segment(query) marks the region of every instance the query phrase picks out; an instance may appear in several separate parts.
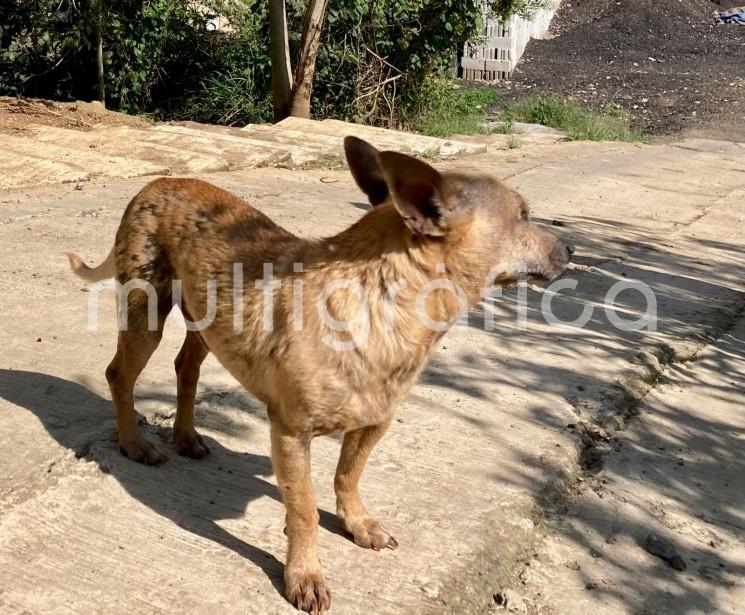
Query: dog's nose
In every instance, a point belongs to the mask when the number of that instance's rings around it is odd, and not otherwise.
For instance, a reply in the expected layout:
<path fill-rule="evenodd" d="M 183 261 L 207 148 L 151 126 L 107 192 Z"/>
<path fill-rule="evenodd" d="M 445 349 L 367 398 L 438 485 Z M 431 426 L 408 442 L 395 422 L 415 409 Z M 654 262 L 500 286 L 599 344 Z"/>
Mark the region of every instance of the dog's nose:
<path fill-rule="evenodd" d="M 570 256 L 574 254 L 576 250 L 574 244 L 570 243 L 566 243 L 565 246 L 567 251 Z"/>

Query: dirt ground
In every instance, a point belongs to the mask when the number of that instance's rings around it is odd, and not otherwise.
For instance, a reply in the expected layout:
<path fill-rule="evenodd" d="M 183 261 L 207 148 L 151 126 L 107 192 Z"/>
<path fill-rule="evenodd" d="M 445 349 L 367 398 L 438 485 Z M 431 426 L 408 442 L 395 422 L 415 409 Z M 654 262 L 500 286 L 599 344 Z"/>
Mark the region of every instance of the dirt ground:
<path fill-rule="evenodd" d="M 151 124 L 140 118 L 116 112 L 109 111 L 97 102 L 80 102 L 68 103 L 45 100 L 0 96 L 0 133 L 14 134 L 22 132 L 30 126 L 35 125 L 53 126 L 81 130 L 88 130 L 97 125 L 110 126 L 117 126 L 146 127 Z"/>
<path fill-rule="evenodd" d="M 745 551 L 742 461 L 745 285 L 745 171 L 742 144 L 691 140 L 671 145 L 561 142 L 490 151 L 447 163 L 448 167 L 495 172 L 529 199 L 536 219 L 577 243 L 576 264 L 567 276 L 577 287 L 554 295 L 528 287 L 526 323 L 520 324 L 515 289 L 477 310 L 448 334 L 371 459 L 363 479 L 363 494 L 373 512 L 395 533 L 401 547 L 382 554 L 359 549 L 342 533 L 334 515 L 332 478 L 340 441 L 321 437 L 313 446 L 313 474 L 321 514 L 320 551 L 333 593 L 332 613 L 736 613 L 742 612 Z M 294 613 L 282 596 L 283 511 L 271 471 L 266 412 L 211 359 L 204 364 L 197 402 L 197 423 L 213 450 L 202 462 L 178 457 L 171 447 L 175 384 L 172 362 L 185 333 L 177 315 L 169 319 L 163 342 L 138 383 L 137 404 L 146 432 L 171 458 L 160 468 L 143 467 L 119 456 L 103 371 L 115 348 L 115 311 L 110 290 L 91 303 L 92 292 L 69 274 L 63 252 L 74 249 L 93 262 L 106 255 L 125 204 L 149 178 L 92 178 L 90 182 L 2 192 L 0 206 L 0 366 L 0 613 Z M 293 232 L 309 235 L 338 232 L 362 215 L 362 198 L 345 170 L 261 169 L 212 173 L 208 178 L 245 198 Z M 619 331 L 605 308 L 608 291 L 620 280 L 642 280 L 656 293 L 657 331 Z M 641 294 L 629 291 L 617 296 L 618 315 L 633 320 L 649 307 Z M 546 300 L 563 322 L 591 309 L 585 328 L 547 323 L 540 310 Z M 669 565 L 678 556 L 686 571 Z M 493 314 L 497 327 L 483 326 Z"/>
<path fill-rule="evenodd" d="M 567 96 L 598 109 L 615 104 L 631 113 L 635 126 L 653 135 L 667 136 L 681 133 L 705 135 L 709 138 L 745 139 L 745 27 L 714 24 L 714 13 L 724 7 L 706 0 L 682 0 L 673 2 L 656 0 L 564 0 L 553 22 L 548 40 L 535 40 L 530 43 L 511 81 L 503 87 L 512 96 L 539 93 Z"/>

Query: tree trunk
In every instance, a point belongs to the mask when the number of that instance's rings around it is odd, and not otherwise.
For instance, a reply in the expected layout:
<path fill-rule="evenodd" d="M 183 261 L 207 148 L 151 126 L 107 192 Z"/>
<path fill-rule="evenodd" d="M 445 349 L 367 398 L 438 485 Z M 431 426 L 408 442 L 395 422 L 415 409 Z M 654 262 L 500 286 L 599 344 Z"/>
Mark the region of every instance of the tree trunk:
<path fill-rule="evenodd" d="M 320 43 L 320 36 L 328 0 L 309 0 L 304 22 L 299 55 L 295 71 L 290 109 L 290 115 L 303 118 L 310 118 L 310 103 L 316 59 Z"/>
<path fill-rule="evenodd" d="M 91 0 L 91 8 L 94 15 L 95 26 L 94 27 L 94 39 L 96 71 L 96 98 L 101 104 L 105 106 L 105 88 L 104 71 L 103 54 L 102 35 L 103 21 L 102 0 Z"/>
<path fill-rule="evenodd" d="M 271 53 L 272 75 L 273 112 L 275 122 L 280 121 L 289 115 L 292 96 L 292 90 L 291 67 L 285 5 L 285 0 L 269 0 L 270 39 Z"/>

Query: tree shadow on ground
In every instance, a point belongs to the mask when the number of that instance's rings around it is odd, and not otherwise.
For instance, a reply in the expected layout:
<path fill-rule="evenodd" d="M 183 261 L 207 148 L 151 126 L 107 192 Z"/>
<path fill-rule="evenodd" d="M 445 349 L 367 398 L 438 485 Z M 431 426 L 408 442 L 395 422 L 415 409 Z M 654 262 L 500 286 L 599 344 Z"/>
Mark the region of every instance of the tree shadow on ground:
<path fill-rule="evenodd" d="M 267 456 L 230 450 L 212 438 L 207 438 L 211 453 L 207 458 L 198 461 L 181 457 L 172 452 L 167 463 L 155 467 L 134 463 L 118 453 L 111 402 L 92 392 L 80 384 L 42 373 L 1 369 L 0 374 L 0 397 L 33 413 L 57 443 L 75 452 L 76 457 L 97 463 L 101 470 L 114 476 L 130 495 L 154 511 L 184 529 L 233 551 L 261 569 L 279 593 L 284 594 L 283 565 L 274 555 L 233 535 L 218 525 L 219 520 L 242 518 L 249 503 L 258 498 L 268 497 L 281 501 L 277 487 L 266 480 L 272 473 L 271 461 Z M 319 509 L 321 526 L 334 534 L 345 535 L 335 515 Z M 143 424 L 145 433 L 168 442 L 171 438 L 171 428 Z M 153 395 L 157 400 L 170 401 L 167 396 Z"/>
<path fill-rule="evenodd" d="M 585 497 L 570 503 L 567 510 L 553 518 L 562 537 L 588 553 L 596 553 L 614 573 L 615 584 L 594 586 L 593 591 L 615 597 L 642 613 L 719 613 L 722 609 L 713 592 L 732 589 L 745 575 L 745 562 L 728 549 L 745 540 L 745 459 L 742 454 L 742 443 L 745 438 L 745 397 L 745 338 L 727 332 L 699 361 L 672 369 L 667 387 L 684 387 L 695 399 L 727 404 L 731 411 L 728 415 L 717 414 L 664 390 L 641 405 L 641 413 L 627 433 L 611 440 L 610 449 L 596 480 L 589 479 L 599 497 Z M 650 533 L 660 534 L 687 563 L 687 571 L 677 571 L 651 556 L 643 573 L 628 567 L 629 556 L 609 546 L 618 540 L 642 546 Z M 540 421 L 547 412 L 542 408 L 532 408 L 533 417 Z M 727 375 L 712 381 L 711 374 Z M 535 462 L 524 454 L 523 463 Z"/>
<path fill-rule="evenodd" d="M 634 613 L 714 613 L 720 608 L 713 593 L 745 576 L 745 566 L 721 552 L 722 535 L 741 541 L 745 532 L 745 470 L 742 392 L 745 388 L 745 341 L 727 332 L 745 313 L 742 273 L 745 269 L 745 248 L 697 238 L 678 238 L 681 248 L 665 251 L 654 231 L 612 220 L 578 219 L 577 229 L 593 226 L 593 238 L 576 234 L 580 267 L 566 275 L 578 281 L 578 287 L 552 297 L 553 314 L 562 322 L 576 318 L 586 306 L 593 314 L 583 328 L 548 326 L 541 309 L 543 290 L 532 288 L 526 290 L 525 330 L 517 330 L 518 294 L 513 290 L 472 314 L 466 325 L 484 331 L 484 319 L 491 313 L 496 325 L 491 331 L 495 350 L 476 353 L 467 351 L 449 361 L 435 362 L 422 376 L 423 383 L 482 400 L 490 398 L 494 386 L 517 393 L 528 388 L 560 396 L 572 406 L 570 414 L 549 406 L 534 405 L 523 419 L 571 433 L 577 421 L 593 422 L 615 415 L 635 416 L 635 402 L 626 395 L 617 368 L 606 368 L 606 362 L 628 362 L 628 378 L 657 386 L 656 361 L 695 360 L 695 356 L 675 357 L 675 347 L 689 342 L 704 344 L 718 338 L 717 352 L 707 359 L 709 372 L 731 375 L 717 383 L 700 379 L 695 368 L 688 371 L 685 386 L 696 387 L 701 399 L 730 402 L 733 416 L 720 421 L 695 410 L 657 401 L 649 410 L 670 429 L 647 431 L 649 424 L 643 418 L 633 423 L 633 433 L 617 432 L 608 444 L 611 450 L 601 471 L 602 483 L 621 484 L 629 502 L 636 490 L 651 486 L 659 501 L 674 502 L 681 514 L 700 520 L 710 535 L 699 537 L 696 547 L 685 546 L 671 523 L 664 536 L 690 565 L 687 573 L 678 573 L 650 554 L 652 573 L 644 576 L 621 561 L 609 561 L 615 570 L 617 584 L 592 589 L 615 597 Z M 623 537 L 639 546 L 659 523 L 654 509 L 635 514 L 627 510 L 571 499 L 562 503 L 554 526 L 564 540 L 589 552 L 600 549 L 595 537 L 605 537 L 609 543 Z M 614 283 L 639 279 L 655 291 L 658 331 L 621 331 L 611 322 L 604 308 L 606 294 Z M 543 458 L 527 446 L 518 451 L 524 470 L 498 479 L 533 491 L 543 507 L 545 487 L 530 469 L 542 468 Z M 644 314 L 648 305 L 640 293 L 628 292 L 617 299 L 618 315 L 632 321 Z M 502 417 L 468 416 L 460 418 L 482 429 L 499 430 Z M 636 477 L 628 474 L 631 462 L 649 467 Z M 693 243 L 712 256 L 683 253 Z M 597 225 L 607 226 L 608 235 L 597 237 Z M 680 466 L 678 456 L 682 451 L 692 460 Z M 662 582 L 672 583 L 676 591 L 659 587 Z M 593 357 L 594 369 L 587 370 L 587 357 Z M 510 361 L 498 363 L 506 353 Z M 507 408 L 510 418 L 519 418 Z M 585 442 L 578 438 L 579 450 Z"/>

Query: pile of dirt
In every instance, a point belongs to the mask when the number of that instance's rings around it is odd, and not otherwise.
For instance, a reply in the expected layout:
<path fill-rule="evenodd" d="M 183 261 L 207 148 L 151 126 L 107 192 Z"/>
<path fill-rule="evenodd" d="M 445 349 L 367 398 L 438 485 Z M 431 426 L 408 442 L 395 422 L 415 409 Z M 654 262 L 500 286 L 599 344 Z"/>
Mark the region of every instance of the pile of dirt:
<path fill-rule="evenodd" d="M 715 136 L 745 138 L 745 28 L 715 24 L 714 14 L 728 4 L 702 0 L 565 0 L 554 19 L 547 40 L 532 40 L 507 87 L 513 96 L 534 92 L 567 96 L 599 109 L 610 104 L 621 106 L 632 114 L 636 127 L 657 135 L 704 131 Z"/>
<path fill-rule="evenodd" d="M 61 127 L 82 130 L 89 130 L 97 125 L 118 126 L 146 127 L 150 124 L 140 118 L 106 110 L 100 103 L 94 102 L 89 103 L 85 102 L 64 103 L 37 99 L 6 97 L 0 97 L 0 132 L 13 133 L 21 132 L 33 125 L 41 125 Z"/>

